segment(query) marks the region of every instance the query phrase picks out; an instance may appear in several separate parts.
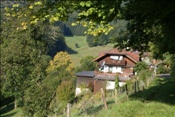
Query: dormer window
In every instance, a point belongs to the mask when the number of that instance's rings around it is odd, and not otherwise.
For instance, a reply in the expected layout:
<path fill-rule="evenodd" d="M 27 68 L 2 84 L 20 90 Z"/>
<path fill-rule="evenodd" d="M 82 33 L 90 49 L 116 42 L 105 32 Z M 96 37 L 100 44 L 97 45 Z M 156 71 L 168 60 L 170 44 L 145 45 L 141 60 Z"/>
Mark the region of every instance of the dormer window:
<path fill-rule="evenodd" d="M 121 56 L 120 55 L 119 60 L 123 60 L 123 56 Z"/>
<path fill-rule="evenodd" d="M 111 59 L 118 60 L 119 58 L 119 56 L 110 56 Z"/>
<path fill-rule="evenodd" d="M 114 57 L 113 55 L 109 57 L 114 60 L 123 60 L 123 56 L 119 56 L 115 55 Z"/>

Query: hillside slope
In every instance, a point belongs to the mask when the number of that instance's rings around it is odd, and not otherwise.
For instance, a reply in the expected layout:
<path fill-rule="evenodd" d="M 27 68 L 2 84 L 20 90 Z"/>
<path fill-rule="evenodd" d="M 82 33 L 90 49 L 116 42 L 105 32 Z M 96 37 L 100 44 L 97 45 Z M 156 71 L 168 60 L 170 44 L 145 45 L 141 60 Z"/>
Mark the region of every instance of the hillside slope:
<path fill-rule="evenodd" d="M 71 58 L 75 65 L 75 66 L 79 66 L 80 65 L 80 61 L 83 57 L 90 56 L 96 56 L 94 57 L 98 56 L 99 52 L 106 50 L 112 49 L 113 48 L 113 44 L 109 44 L 104 46 L 90 47 L 88 45 L 86 41 L 86 37 L 84 36 L 74 36 L 72 37 L 65 37 L 65 40 L 68 47 L 66 51 L 69 53 Z"/>
<path fill-rule="evenodd" d="M 116 104 L 113 97 L 111 96 L 106 96 L 107 103 L 108 107 L 108 110 L 105 110 L 104 107 L 103 103 L 101 100 L 97 101 L 93 100 L 88 102 L 85 107 L 85 108 L 82 112 L 81 107 L 81 103 L 73 106 L 71 112 L 71 117 L 175 117 L 175 85 L 174 87 L 175 82 L 175 78 L 156 78 L 155 80 L 150 87 L 133 95 L 130 95 L 128 101 L 126 97 L 127 96 L 121 97 L 120 96 L 120 101 Z M 89 100 L 89 99 L 90 98 L 86 99 Z M 61 117 L 66 117 L 64 116 L 63 116 Z"/>

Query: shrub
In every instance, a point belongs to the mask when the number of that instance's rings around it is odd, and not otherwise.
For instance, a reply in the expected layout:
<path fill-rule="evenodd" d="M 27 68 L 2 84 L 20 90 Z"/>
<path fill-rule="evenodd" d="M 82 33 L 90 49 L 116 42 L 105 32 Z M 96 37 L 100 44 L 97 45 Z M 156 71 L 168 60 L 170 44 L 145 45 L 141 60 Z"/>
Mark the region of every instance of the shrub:
<path fill-rule="evenodd" d="M 61 84 L 61 85 L 58 86 L 56 94 L 58 99 L 61 101 L 65 102 L 69 102 L 73 101 L 75 92 L 75 86 L 71 80 L 68 81 L 67 79 L 65 82 L 64 80 Z"/>
<path fill-rule="evenodd" d="M 143 70 L 139 72 L 138 76 L 140 80 L 146 80 L 146 78 L 151 77 L 152 73 L 151 71 L 147 70 Z"/>
<path fill-rule="evenodd" d="M 168 67 L 167 69 L 162 63 L 161 65 L 159 65 L 157 69 L 157 73 L 161 73 L 159 74 L 163 73 L 161 74 L 165 73 L 168 73 L 169 71 Z"/>
<path fill-rule="evenodd" d="M 75 43 L 75 47 L 77 48 L 81 48 L 80 47 L 78 43 Z"/>
<path fill-rule="evenodd" d="M 134 72 L 135 71 L 138 73 L 143 70 L 147 70 L 148 69 L 148 65 L 146 63 L 142 62 L 138 62 L 134 68 Z"/>
<path fill-rule="evenodd" d="M 81 70 L 88 71 L 92 71 L 96 69 L 97 64 L 94 62 L 93 61 L 94 57 L 92 56 L 87 56 L 85 57 L 80 60 L 81 66 Z"/>
<path fill-rule="evenodd" d="M 138 75 L 140 81 L 141 80 L 148 85 L 147 86 L 149 85 L 149 79 L 152 75 L 152 71 L 148 70 L 144 70 L 140 71 Z"/>

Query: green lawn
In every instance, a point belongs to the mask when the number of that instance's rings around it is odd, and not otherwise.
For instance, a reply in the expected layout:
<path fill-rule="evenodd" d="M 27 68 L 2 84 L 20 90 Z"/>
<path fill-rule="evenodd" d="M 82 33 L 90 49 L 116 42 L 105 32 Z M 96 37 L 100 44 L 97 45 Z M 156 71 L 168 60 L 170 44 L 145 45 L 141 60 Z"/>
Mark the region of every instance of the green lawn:
<path fill-rule="evenodd" d="M 105 46 L 89 47 L 86 41 L 86 37 L 84 36 L 75 36 L 71 37 L 65 37 L 66 43 L 68 47 L 67 50 L 68 54 L 69 53 L 72 60 L 75 64 L 77 66 L 81 64 L 79 63 L 82 58 L 88 56 L 92 56 L 97 57 L 99 53 L 100 52 L 105 50 L 109 50 L 113 48 L 113 44 L 109 44 Z M 77 43 L 79 46 L 79 48 L 76 48 L 75 44 Z"/>

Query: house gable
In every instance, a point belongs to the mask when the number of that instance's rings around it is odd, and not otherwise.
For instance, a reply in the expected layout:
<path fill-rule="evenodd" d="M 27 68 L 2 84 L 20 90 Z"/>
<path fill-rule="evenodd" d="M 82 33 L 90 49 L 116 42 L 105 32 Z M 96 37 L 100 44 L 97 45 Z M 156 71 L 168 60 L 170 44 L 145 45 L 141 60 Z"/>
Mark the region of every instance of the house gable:
<path fill-rule="evenodd" d="M 124 77 L 129 77 L 129 76 L 134 74 L 134 69 L 133 69 L 136 63 L 139 62 L 139 52 L 135 52 L 129 51 L 124 50 L 120 51 L 116 48 L 114 49 L 100 53 L 99 55 L 100 56 L 93 60 L 93 61 L 98 63 L 99 68 L 99 72 L 112 73 L 122 74 L 119 76 Z"/>
<path fill-rule="evenodd" d="M 109 51 L 103 52 L 105 53 L 100 53 L 99 57 L 98 57 L 92 61 L 97 62 L 99 62 L 103 60 L 105 60 L 106 57 L 113 56 L 121 56 L 126 57 L 131 61 L 132 61 L 136 64 L 138 61 L 139 63 L 139 53 L 137 52 L 125 51 L 127 50 L 119 51 L 119 50 L 115 48 L 116 49 L 113 49 Z"/>

